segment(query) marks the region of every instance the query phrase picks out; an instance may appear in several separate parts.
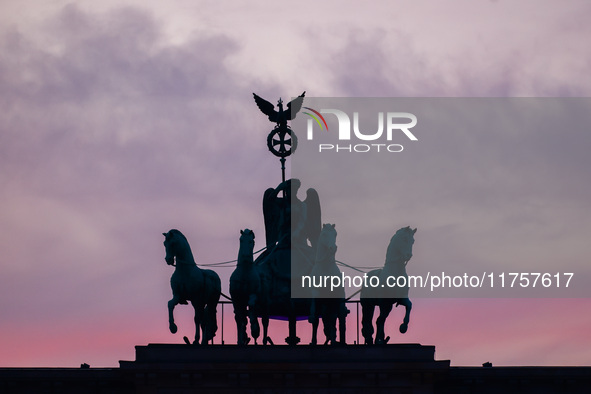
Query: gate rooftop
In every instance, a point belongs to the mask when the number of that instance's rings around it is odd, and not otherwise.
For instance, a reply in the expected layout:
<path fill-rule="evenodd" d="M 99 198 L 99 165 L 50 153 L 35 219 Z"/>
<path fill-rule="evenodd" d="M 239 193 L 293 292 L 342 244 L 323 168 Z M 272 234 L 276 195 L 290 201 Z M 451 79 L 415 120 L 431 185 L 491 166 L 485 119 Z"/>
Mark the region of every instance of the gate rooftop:
<path fill-rule="evenodd" d="M 432 363 L 449 366 L 449 361 L 435 361 L 435 347 L 416 344 L 394 344 L 379 346 L 349 345 L 342 346 L 302 345 L 297 346 L 279 345 L 268 346 L 258 345 L 243 346 L 233 345 L 202 345 L 150 344 L 146 346 L 136 346 L 136 358 L 135 362 L 125 361 L 120 362 L 121 368 L 127 368 L 133 365 L 158 364 L 164 364 L 205 363 L 209 364 L 228 363 L 285 363 L 296 364 L 325 363 L 354 364 L 360 366 L 369 363 Z"/>

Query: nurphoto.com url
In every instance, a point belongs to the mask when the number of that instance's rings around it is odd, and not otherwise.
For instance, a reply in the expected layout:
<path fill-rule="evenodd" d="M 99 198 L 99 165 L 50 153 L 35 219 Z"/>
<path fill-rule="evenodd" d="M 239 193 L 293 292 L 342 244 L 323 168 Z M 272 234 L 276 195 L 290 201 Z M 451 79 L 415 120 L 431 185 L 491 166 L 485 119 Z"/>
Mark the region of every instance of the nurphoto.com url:
<path fill-rule="evenodd" d="M 575 273 L 556 273 L 503 272 L 499 273 L 485 272 L 479 275 L 470 275 L 466 273 L 459 275 L 449 275 L 444 272 L 433 274 L 429 271 L 426 275 L 390 276 L 383 278 L 377 276 L 359 275 L 349 275 L 343 274 L 339 276 L 335 275 L 317 276 L 306 275 L 301 277 L 301 287 L 309 289 L 318 288 L 330 289 L 331 292 L 341 287 L 368 288 L 422 288 L 434 292 L 438 289 L 453 288 L 562 288 L 568 288 Z"/>

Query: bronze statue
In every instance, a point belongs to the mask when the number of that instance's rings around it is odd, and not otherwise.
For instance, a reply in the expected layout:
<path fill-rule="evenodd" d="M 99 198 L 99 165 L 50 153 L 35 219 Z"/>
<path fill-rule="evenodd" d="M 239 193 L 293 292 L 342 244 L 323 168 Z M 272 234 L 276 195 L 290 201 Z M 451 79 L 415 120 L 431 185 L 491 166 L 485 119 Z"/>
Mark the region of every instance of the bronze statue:
<path fill-rule="evenodd" d="M 260 328 L 255 311 L 257 306 L 262 302 L 261 295 L 262 290 L 260 276 L 257 267 L 255 267 L 253 259 L 253 253 L 255 242 L 255 234 L 251 229 L 240 230 L 240 245 L 237 262 L 237 266 L 230 278 L 230 295 L 232 300 L 237 328 L 237 345 L 246 345 L 250 340 L 246 332 L 247 322 L 247 317 L 250 321 L 251 333 L 256 345 L 260 332 Z M 267 321 L 263 324 L 265 328 L 264 334 L 264 338 L 267 338 L 268 316 Z"/>
<path fill-rule="evenodd" d="M 394 305 L 403 305 L 405 309 L 405 316 L 399 329 L 401 333 L 407 332 L 412 304 L 408 296 L 408 277 L 406 271 L 406 265 L 412 256 L 412 250 L 416 228 L 405 227 L 398 230 L 392 238 L 387 250 L 384 268 L 371 271 L 368 274 L 369 283 L 371 283 L 371 277 L 378 277 L 381 285 L 377 287 L 362 287 L 360 298 L 362 309 L 362 334 L 365 340 L 365 344 L 374 344 L 373 337 L 374 329 L 372 324 L 375 307 L 379 306 L 380 314 L 376 321 L 376 331 L 375 344 L 386 344 L 391 337 L 385 337 L 384 324 Z M 401 275 L 405 279 L 396 282 L 405 285 L 394 287 L 384 286 L 387 282 L 388 277 L 398 278 Z"/>
<path fill-rule="evenodd" d="M 310 300 L 291 299 L 291 282 L 303 275 L 309 275 L 314 265 L 315 248 L 320 231 L 320 221 L 321 215 L 318 194 L 314 189 L 308 189 L 306 201 L 302 201 L 297 198 L 297 192 L 300 186 L 299 180 L 291 179 L 281 183 L 276 189 L 269 189 L 265 192 L 263 200 L 267 248 L 256 260 L 255 264 L 259 270 L 262 287 L 262 297 L 257 309 L 257 314 L 263 318 L 263 328 L 266 332 L 266 324 L 268 317 L 289 318 L 289 335 L 286 339 L 287 344 L 296 345 L 299 341 L 295 331 L 297 318 L 307 318 L 310 310 Z M 270 338 L 264 337 L 263 344 L 269 342 Z M 284 196 L 280 197 L 282 191 Z"/>
<path fill-rule="evenodd" d="M 321 231 L 321 217 L 319 197 L 315 189 L 311 188 L 307 190 L 306 198 L 303 202 L 296 196 L 302 183 L 297 179 L 291 179 L 281 183 L 276 189 L 270 188 L 265 191 L 263 198 L 263 210 L 265 226 L 267 247 L 273 247 L 277 244 L 282 248 L 289 247 L 293 239 L 297 246 L 305 248 L 308 239 L 313 247 Z M 283 197 L 279 196 L 283 192 Z"/>
<path fill-rule="evenodd" d="M 200 339 L 200 327 L 203 334 L 202 344 L 207 344 L 216 334 L 217 328 L 217 306 L 221 292 L 221 282 L 219 276 L 213 270 L 201 270 L 196 264 L 190 246 L 185 236 L 179 230 L 173 229 L 163 234 L 165 238 L 164 244 L 166 252 L 165 260 L 169 265 L 174 266 L 175 270 L 171 278 L 171 286 L 174 297 L 168 302 L 169 318 L 169 329 L 173 334 L 177 332 L 177 327 L 174 322 L 173 309 L 178 304 L 186 304 L 190 301 L 195 311 L 195 324 L 196 328 L 194 344 L 198 344 Z"/>

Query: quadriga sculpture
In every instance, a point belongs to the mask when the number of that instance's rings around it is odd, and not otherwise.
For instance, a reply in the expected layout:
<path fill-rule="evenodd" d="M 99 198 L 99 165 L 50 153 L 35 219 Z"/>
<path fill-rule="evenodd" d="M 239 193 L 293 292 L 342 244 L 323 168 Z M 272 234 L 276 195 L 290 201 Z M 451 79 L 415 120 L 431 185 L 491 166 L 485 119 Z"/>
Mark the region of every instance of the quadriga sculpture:
<path fill-rule="evenodd" d="M 255 310 L 262 301 L 261 294 L 262 290 L 260 276 L 257 267 L 255 267 L 253 259 L 253 253 L 255 242 L 255 234 L 251 229 L 240 230 L 240 244 L 237 262 L 237 266 L 230 278 L 230 295 L 232 300 L 237 328 L 237 345 L 246 345 L 250 340 L 246 329 L 248 320 L 250 320 L 251 333 L 256 345 L 260 332 L 260 328 Z M 268 316 L 263 317 L 264 334 L 264 338 L 267 338 Z"/>
<path fill-rule="evenodd" d="M 385 264 L 382 269 L 373 270 L 368 273 L 368 282 L 371 283 L 371 277 L 379 277 L 380 287 L 362 287 L 360 298 L 362 309 L 362 334 L 365 340 L 365 344 L 374 344 L 373 336 L 374 330 L 372 323 L 375 307 L 379 306 L 380 314 L 376 321 L 376 331 L 375 344 L 386 344 L 391 337 L 385 337 L 384 327 L 385 322 L 394 305 L 403 305 L 405 309 L 405 316 L 399 329 L 402 334 L 407 331 L 412 304 L 408 296 L 408 277 L 406 271 L 406 265 L 412 256 L 412 247 L 414 243 L 414 235 L 417 229 L 406 227 L 398 230 L 392 238 L 387 250 Z M 403 276 L 406 280 L 396 282 L 407 284 L 403 287 L 386 287 L 388 277 L 397 277 Z M 394 279 L 389 282 L 394 283 Z"/>
<path fill-rule="evenodd" d="M 196 264 L 189 244 L 185 236 L 179 230 L 173 229 L 163 234 L 165 238 L 164 244 L 166 251 L 165 261 L 176 268 L 171 278 L 171 286 L 174 297 L 168 302 L 169 318 L 169 329 L 173 334 L 177 332 L 177 327 L 174 322 L 173 309 L 178 304 L 186 304 L 190 301 L 195 311 L 195 325 L 196 329 L 194 344 L 198 344 L 200 339 L 200 328 L 202 333 L 202 344 L 207 344 L 216 334 L 217 328 L 217 306 L 221 292 L 221 282 L 219 276 L 213 270 L 201 270 Z"/>
<path fill-rule="evenodd" d="M 341 340 L 341 344 L 345 344 L 345 319 L 348 312 L 345 305 L 345 295 L 344 286 L 333 289 L 327 287 L 313 288 L 313 297 L 310 312 L 309 321 L 313 326 L 311 345 L 317 345 L 317 332 L 320 318 L 322 318 L 323 325 L 323 329 L 326 339 L 325 344 L 336 344 L 336 323 L 338 318 L 342 323 L 339 328 Z M 321 280 L 326 276 L 333 277 L 341 277 L 341 271 L 337 266 L 335 256 L 337 249 L 336 241 L 337 233 L 334 224 L 324 224 L 319 237 L 316 254 L 315 263 L 311 273 L 312 278 L 317 277 Z"/>

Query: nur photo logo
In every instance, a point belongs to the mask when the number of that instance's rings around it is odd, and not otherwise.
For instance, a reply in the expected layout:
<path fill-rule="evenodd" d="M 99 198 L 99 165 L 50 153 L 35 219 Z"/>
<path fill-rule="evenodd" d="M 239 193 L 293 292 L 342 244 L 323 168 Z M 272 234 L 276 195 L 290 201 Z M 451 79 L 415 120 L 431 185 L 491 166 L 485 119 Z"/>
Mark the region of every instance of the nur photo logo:
<path fill-rule="evenodd" d="M 320 130 L 329 130 L 328 124 L 323 114 L 335 115 L 338 125 L 338 131 L 334 136 L 336 140 L 335 143 L 318 143 L 318 152 L 347 152 L 351 153 L 382 152 L 402 152 L 404 148 L 402 144 L 392 142 L 396 136 L 403 135 L 411 141 L 419 140 L 410 130 L 417 125 L 418 120 L 414 114 L 407 112 L 377 112 L 377 131 L 361 130 L 359 112 L 352 112 L 352 118 L 344 111 L 337 109 L 324 109 L 316 110 L 309 107 L 304 107 L 308 112 L 302 112 L 310 117 L 307 121 L 307 140 L 314 140 L 315 123 Z M 353 143 L 358 141 L 363 143 Z"/>

